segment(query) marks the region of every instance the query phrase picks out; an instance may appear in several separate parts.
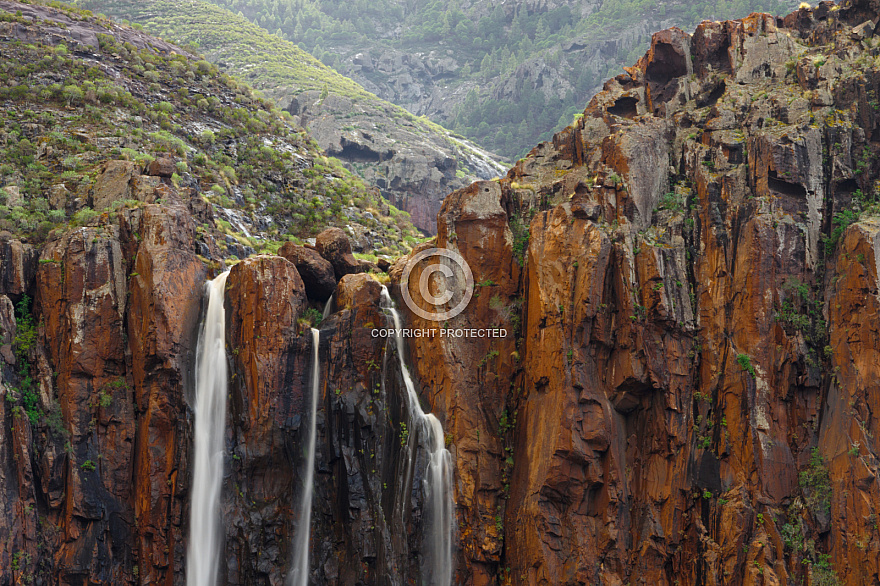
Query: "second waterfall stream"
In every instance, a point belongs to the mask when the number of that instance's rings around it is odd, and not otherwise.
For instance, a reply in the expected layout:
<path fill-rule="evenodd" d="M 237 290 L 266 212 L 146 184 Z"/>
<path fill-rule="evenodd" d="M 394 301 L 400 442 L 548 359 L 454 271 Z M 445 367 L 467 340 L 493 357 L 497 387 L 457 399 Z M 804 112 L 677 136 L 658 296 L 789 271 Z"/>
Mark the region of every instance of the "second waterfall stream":
<path fill-rule="evenodd" d="M 429 523 L 427 529 L 427 552 L 428 562 L 423 571 L 423 583 L 433 586 L 450 586 L 452 582 L 452 537 L 454 527 L 452 485 L 452 458 L 445 446 L 445 437 L 441 423 L 433 414 L 423 412 L 413 381 L 405 364 L 404 345 L 400 315 L 394 306 L 387 288 L 383 286 L 381 295 L 382 307 L 391 316 L 395 333 L 394 339 L 401 373 L 406 390 L 406 403 L 412 424 L 418 423 L 427 440 L 428 462 L 425 484 Z M 411 476 L 415 457 L 415 448 L 412 434 L 410 434 L 404 452 L 407 461 L 405 466 L 407 479 Z M 402 498 L 399 502 L 403 505 L 408 499 Z"/>
<path fill-rule="evenodd" d="M 320 392 L 320 365 L 319 358 L 320 332 L 312 327 L 311 331 L 312 343 L 312 359 L 310 393 L 311 398 L 308 442 L 306 448 L 306 471 L 300 506 L 300 519 L 295 531 L 293 564 L 289 580 L 289 586 L 307 586 L 309 571 L 309 553 L 312 505 L 314 488 L 314 474 L 316 443 L 316 426 L 318 399 Z"/>
<path fill-rule="evenodd" d="M 225 346 L 225 321 L 224 294 L 228 272 L 224 272 L 206 285 L 208 303 L 197 346 L 194 440 L 194 472 L 191 499 L 190 526 L 186 578 L 187 586 L 216 586 L 220 561 L 221 530 L 219 512 L 222 480 L 227 391 L 227 362 Z"/>

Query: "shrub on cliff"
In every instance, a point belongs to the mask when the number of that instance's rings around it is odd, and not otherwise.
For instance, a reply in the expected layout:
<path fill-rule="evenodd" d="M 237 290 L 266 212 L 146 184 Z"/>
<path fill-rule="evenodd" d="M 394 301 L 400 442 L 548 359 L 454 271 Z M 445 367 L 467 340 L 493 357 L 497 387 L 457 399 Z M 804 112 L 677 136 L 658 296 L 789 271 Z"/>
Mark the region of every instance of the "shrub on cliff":
<path fill-rule="evenodd" d="M 818 448 L 813 448 L 807 469 L 799 473 L 799 483 L 808 509 L 815 515 L 830 513 L 832 490 L 830 476 L 824 460 Z"/>

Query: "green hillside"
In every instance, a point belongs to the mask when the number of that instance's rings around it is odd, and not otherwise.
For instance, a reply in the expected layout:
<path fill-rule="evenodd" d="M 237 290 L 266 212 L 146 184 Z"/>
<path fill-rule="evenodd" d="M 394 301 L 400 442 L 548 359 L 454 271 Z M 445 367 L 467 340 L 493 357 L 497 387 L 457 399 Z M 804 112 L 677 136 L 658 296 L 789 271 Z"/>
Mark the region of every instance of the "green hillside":
<path fill-rule="evenodd" d="M 433 0 L 411 0 L 404 3 L 387 0 L 214 0 L 217 4 L 238 12 L 264 28 L 298 44 L 329 65 L 367 85 L 385 89 L 379 95 L 429 117 L 508 158 L 518 158 L 538 140 L 548 139 L 554 131 L 568 124 L 602 82 L 633 63 L 647 48 L 651 32 L 674 24 L 690 31 L 703 19 L 739 18 L 753 11 L 785 13 L 798 4 L 792 0 L 712 0 L 656 2 L 645 0 L 610 0 L 593 4 L 567 1 L 540 3 L 541 9 L 522 1 L 499 4 Z M 458 105 L 454 109 L 433 99 L 423 105 L 393 94 L 407 76 L 416 77 L 415 71 L 396 73 L 352 66 L 356 54 L 389 55 L 392 60 L 402 53 L 416 61 L 433 52 L 455 63 L 432 78 L 419 79 L 423 86 L 434 82 L 439 93 Z M 547 76 L 562 78 L 556 90 L 540 85 Z"/>
<path fill-rule="evenodd" d="M 208 203 L 214 209 L 213 220 L 203 225 L 204 235 L 213 234 L 221 253 L 240 256 L 254 250 L 275 250 L 283 240 L 310 237 L 327 225 L 351 225 L 354 231 L 376 230 L 389 250 L 407 250 L 417 234 L 406 215 L 387 206 L 375 191 L 322 152 L 304 131 L 290 123 L 288 115 L 240 81 L 220 72 L 214 64 L 126 26 L 54 2 L 48 4 L 59 9 L 58 35 L 36 37 L 30 30 L 39 23 L 25 14 L 0 11 L 0 21 L 18 25 L 7 29 L 20 38 L 4 38 L 0 66 L 0 98 L 6 106 L 0 114 L 0 144 L 4 144 L 0 178 L 0 228 L 35 243 L 47 238 L 56 227 L 88 223 L 107 213 L 144 204 L 130 187 L 120 186 L 118 192 L 127 194 L 102 207 L 108 161 L 120 161 L 119 167 L 138 177 L 154 159 L 172 160 L 173 174 L 166 180 L 144 176 L 167 199 Z M 46 45 L 31 41 L 34 37 L 46 40 Z"/>

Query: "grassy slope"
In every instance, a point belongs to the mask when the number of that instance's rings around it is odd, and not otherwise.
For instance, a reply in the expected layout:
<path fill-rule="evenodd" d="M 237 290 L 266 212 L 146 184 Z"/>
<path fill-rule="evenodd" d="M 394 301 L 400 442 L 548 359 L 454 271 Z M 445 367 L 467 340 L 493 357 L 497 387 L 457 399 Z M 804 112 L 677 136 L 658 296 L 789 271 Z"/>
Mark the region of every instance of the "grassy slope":
<path fill-rule="evenodd" d="M 386 254 L 407 250 L 417 234 L 405 215 L 380 202 L 377 194 L 333 160 L 324 156 L 305 132 L 289 124 L 273 104 L 255 94 L 250 87 L 220 72 L 215 65 L 187 54 L 164 54 L 122 40 L 127 38 L 148 46 L 148 36 L 77 9 L 53 3 L 64 17 L 73 19 L 80 26 L 97 28 L 100 48 L 85 47 L 70 39 L 49 46 L 4 38 L 0 43 L 4 57 L 0 64 L 0 99 L 6 106 L 0 114 L 0 144 L 4 144 L 0 169 L 0 228 L 37 243 L 55 228 L 90 221 L 99 211 L 71 204 L 75 196 L 86 202 L 106 159 L 126 159 L 144 163 L 164 152 L 178 159 L 173 188 L 191 188 L 219 207 L 235 208 L 247 218 L 258 215 L 272 220 L 260 239 L 246 237 L 221 220 L 205 229 L 231 233 L 244 244 L 270 251 L 288 237 L 309 237 L 327 225 L 362 224 L 363 228 L 377 230 L 387 245 Z M 32 38 L 51 39 L 44 27 L 58 23 L 31 20 L 24 4 L 25 16 L 0 10 L 0 19 L 10 27 L 23 27 Z M 68 205 L 51 210 L 49 192 L 62 185 L 70 192 Z M 368 209 L 377 220 L 363 216 Z M 132 201 L 116 205 L 139 205 Z M 341 212 L 347 208 L 350 220 Z"/>
<path fill-rule="evenodd" d="M 417 117 L 406 110 L 377 97 L 352 80 L 338 73 L 292 43 L 263 29 L 245 18 L 209 2 L 190 0 L 184 12 L 178 3 L 171 0 L 157 0 L 147 4 L 130 0 L 79 0 L 78 5 L 96 12 L 104 12 L 116 18 L 126 19 L 141 25 L 151 33 L 196 51 L 202 52 L 225 69 L 275 99 L 285 92 L 294 95 L 310 90 L 330 92 L 349 98 L 359 106 L 373 110 L 373 114 L 404 119 L 415 127 L 415 131 L 435 135 L 454 149 L 467 147 L 449 136 L 449 131 L 424 117 Z"/>

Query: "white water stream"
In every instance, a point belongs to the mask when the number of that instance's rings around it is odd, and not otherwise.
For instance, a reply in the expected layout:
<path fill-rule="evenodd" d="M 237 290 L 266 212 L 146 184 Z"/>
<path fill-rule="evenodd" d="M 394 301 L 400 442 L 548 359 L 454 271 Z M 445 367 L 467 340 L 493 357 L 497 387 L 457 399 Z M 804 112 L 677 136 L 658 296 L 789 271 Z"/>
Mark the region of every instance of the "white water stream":
<path fill-rule="evenodd" d="M 453 524 L 452 463 L 451 455 L 445 447 L 445 436 L 440 422 L 433 414 L 424 412 L 421 406 L 404 359 L 404 342 L 401 333 L 401 319 L 386 288 L 382 286 L 382 306 L 391 316 L 395 333 L 395 342 L 402 376 L 407 392 L 407 404 L 412 426 L 418 421 L 428 439 L 428 464 L 425 482 L 428 515 L 427 538 L 427 553 L 428 562 L 422 577 L 432 586 L 450 586 L 452 579 L 452 542 Z M 407 440 L 404 453 L 408 460 L 406 464 L 404 491 L 409 487 L 415 453 L 411 432 Z M 406 506 L 406 499 L 400 499 L 401 507 Z"/>
<path fill-rule="evenodd" d="M 219 550 L 221 544 L 219 506 L 223 469 L 224 439 L 227 391 L 227 364 L 225 348 L 225 322 L 224 293 L 228 272 L 224 272 L 206 284 L 208 304 L 197 347 L 194 441 L 194 476 L 191 496 L 190 531 L 187 561 L 186 581 L 188 586 L 216 586 L 219 563 Z"/>
<path fill-rule="evenodd" d="M 310 390 L 311 394 L 311 412 L 309 422 L 309 434 L 307 448 L 307 466 L 300 507 L 300 519 L 295 531 L 294 544 L 294 558 L 289 581 L 289 586 L 308 586 L 309 564 L 309 552 L 314 476 L 314 468 L 316 445 L 316 421 L 318 398 L 320 391 L 320 372 L 319 353 L 320 331 L 312 327 L 311 331 L 313 346 L 311 380 Z"/>

